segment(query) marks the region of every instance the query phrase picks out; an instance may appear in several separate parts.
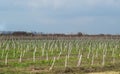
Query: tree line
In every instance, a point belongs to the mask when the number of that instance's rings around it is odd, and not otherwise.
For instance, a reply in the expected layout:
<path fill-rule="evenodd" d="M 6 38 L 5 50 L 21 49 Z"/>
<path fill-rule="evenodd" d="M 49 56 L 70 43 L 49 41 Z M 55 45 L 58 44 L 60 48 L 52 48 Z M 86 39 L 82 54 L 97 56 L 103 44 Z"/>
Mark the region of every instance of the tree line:
<path fill-rule="evenodd" d="M 116 36 L 120 37 L 120 35 L 104 34 L 96 34 L 92 35 L 88 34 L 85 34 L 81 32 L 79 32 L 75 34 L 72 33 L 72 34 L 58 33 L 49 33 L 37 32 L 39 33 L 35 32 L 30 32 L 20 31 L 8 32 L 10 31 L 6 32 L 2 32 L 1 31 L 0 36 L 41 36 L 45 37 L 43 36 L 48 37 L 52 37 L 50 36 L 57 37 L 79 37 L 83 36 L 92 37 L 90 36 L 95 37 L 99 36 L 98 37 L 110 36 L 108 37 L 112 36 Z"/>

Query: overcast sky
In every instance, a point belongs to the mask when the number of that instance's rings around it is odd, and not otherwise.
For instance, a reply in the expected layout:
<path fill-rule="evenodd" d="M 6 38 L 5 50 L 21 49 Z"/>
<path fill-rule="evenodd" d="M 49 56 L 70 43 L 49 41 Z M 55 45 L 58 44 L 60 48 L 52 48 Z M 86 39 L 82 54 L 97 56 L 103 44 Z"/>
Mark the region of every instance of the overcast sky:
<path fill-rule="evenodd" d="M 0 31 L 32 31 L 50 33 L 74 33 L 81 32 L 91 34 L 105 33 L 114 34 L 120 34 L 120 0 L 0 0 Z"/>

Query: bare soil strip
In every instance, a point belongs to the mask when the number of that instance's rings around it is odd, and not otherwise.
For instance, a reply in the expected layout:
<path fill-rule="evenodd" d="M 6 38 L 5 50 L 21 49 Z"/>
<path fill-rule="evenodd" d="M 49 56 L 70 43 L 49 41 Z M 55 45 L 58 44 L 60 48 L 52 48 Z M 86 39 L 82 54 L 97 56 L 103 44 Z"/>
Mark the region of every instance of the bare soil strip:
<path fill-rule="evenodd" d="M 90 74 L 120 74 L 120 72 L 108 71 L 110 72 L 101 72 L 91 73 L 87 73 Z"/>

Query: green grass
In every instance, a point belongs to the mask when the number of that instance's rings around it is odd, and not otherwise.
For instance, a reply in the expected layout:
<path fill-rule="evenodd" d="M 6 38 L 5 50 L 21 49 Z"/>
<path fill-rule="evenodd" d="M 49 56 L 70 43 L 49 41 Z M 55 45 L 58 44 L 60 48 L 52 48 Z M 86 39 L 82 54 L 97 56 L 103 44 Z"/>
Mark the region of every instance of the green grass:
<path fill-rule="evenodd" d="M 78 72 L 84 73 L 100 71 L 108 70 L 119 70 L 119 66 L 118 68 L 117 65 L 120 64 L 120 58 L 119 60 L 120 54 L 120 40 L 102 39 L 97 39 L 93 40 L 87 39 L 83 39 L 78 40 L 4 40 L 0 42 L 0 74 L 23 74 L 21 73 L 27 74 L 31 73 L 32 74 L 37 74 L 41 73 L 46 74 L 51 73 L 51 74 L 60 72 L 65 73 L 80 73 Z M 82 53 L 82 59 L 80 67 L 77 67 L 78 60 L 79 60 L 78 56 L 79 54 L 81 55 Z M 50 66 L 52 65 L 53 59 L 55 56 L 56 58 L 55 65 L 54 66 L 52 71 L 49 71 Z M 65 68 L 65 59 L 67 54 L 68 56 L 68 52 L 72 52 L 69 54 L 69 58 L 67 62 L 67 67 L 69 68 Z M 102 66 L 103 57 L 103 54 L 105 54 L 105 64 L 106 65 Z M 33 54 L 35 50 L 36 47 L 35 59 L 35 63 L 33 60 Z M 6 55 L 8 52 L 7 61 L 8 61 L 7 65 L 5 65 Z M 92 66 L 91 64 L 93 56 L 94 54 L 94 62 Z M 22 61 L 20 62 L 19 63 L 20 57 L 22 54 Z M 62 52 L 59 59 L 57 59 L 58 55 L 59 57 L 60 52 Z M 44 49 L 44 54 L 42 57 L 43 51 Z M 88 53 L 90 53 L 88 59 Z M 48 61 L 47 58 L 47 53 L 48 55 Z M 112 69 L 110 68 L 108 68 L 112 66 Z"/>

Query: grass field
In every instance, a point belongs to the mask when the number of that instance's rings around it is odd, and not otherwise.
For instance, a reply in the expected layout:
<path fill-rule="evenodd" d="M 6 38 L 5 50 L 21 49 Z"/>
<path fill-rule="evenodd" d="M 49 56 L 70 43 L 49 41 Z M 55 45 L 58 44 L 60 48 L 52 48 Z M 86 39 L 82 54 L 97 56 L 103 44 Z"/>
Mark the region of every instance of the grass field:
<path fill-rule="evenodd" d="M 95 39 L 89 39 L 82 38 L 78 39 L 67 39 L 47 40 L 24 40 L 20 39 L 16 40 L 15 39 L 5 40 L 4 39 L 0 41 L 0 74 L 71 74 L 88 73 L 112 71 L 119 72 L 120 70 L 120 40 L 118 39 L 100 39 L 102 38 Z"/>

